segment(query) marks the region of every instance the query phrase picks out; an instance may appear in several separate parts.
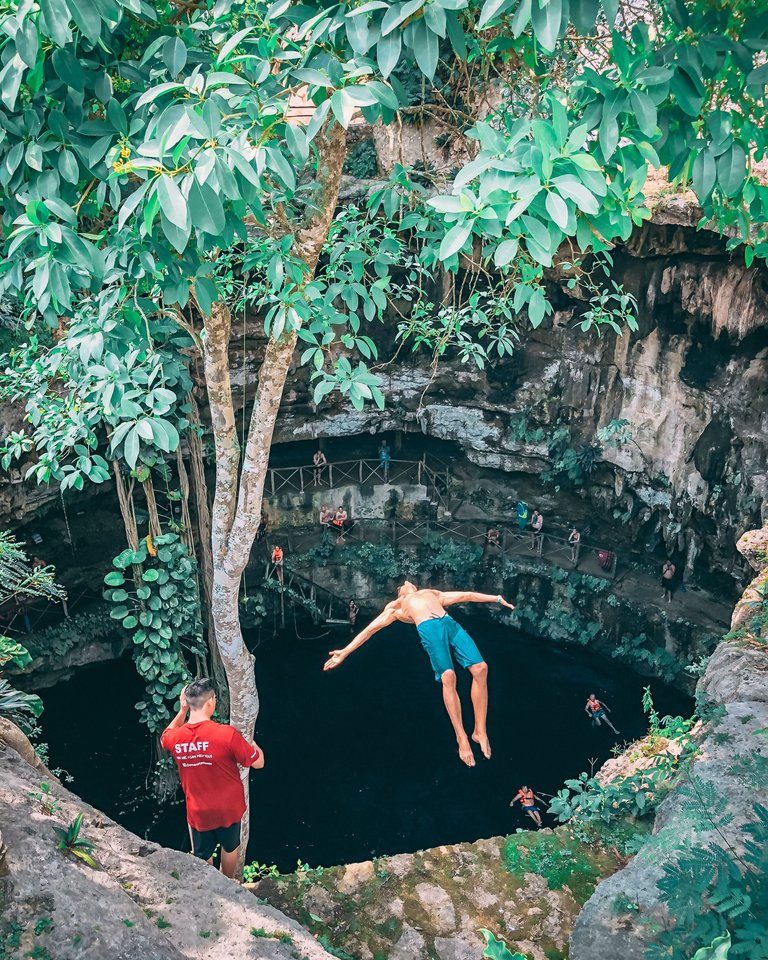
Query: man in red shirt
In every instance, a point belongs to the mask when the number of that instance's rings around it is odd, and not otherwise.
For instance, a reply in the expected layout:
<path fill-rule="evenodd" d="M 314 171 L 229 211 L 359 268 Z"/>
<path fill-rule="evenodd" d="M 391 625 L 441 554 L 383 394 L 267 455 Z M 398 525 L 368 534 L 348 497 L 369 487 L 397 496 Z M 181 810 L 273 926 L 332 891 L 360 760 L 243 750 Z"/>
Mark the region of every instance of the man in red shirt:
<path fill-rule="evenodd" d="M 192 682 L 181 692 L 179 712 L 162 734 L 161 745 L 172 754 L 177 764 L 182 788 L 186 798 L 187 816 L 194 855 L 211 863 L 217 844 L 221 844 L 221 870 L 227 877 L 234 877 L 240 842 L 240 828 L 246 805 L 240 767 L 260 769 L 264 766 L 264 756 L 256 744 L 246 741 L 234 727 L 211 720 L 216 707 L 215 690 L 211 680 L 204 678 Z"/>

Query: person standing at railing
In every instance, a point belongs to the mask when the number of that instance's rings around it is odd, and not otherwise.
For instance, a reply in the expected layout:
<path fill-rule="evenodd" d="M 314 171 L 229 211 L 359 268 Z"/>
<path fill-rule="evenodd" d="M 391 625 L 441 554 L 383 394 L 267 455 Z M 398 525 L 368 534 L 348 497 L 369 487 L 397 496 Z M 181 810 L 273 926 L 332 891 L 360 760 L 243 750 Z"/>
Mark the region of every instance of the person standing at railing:
<path fill-rule="evenodd" d="M 359 608 L 354 599 L 350 599 L 348 607 L 348 618 L 350 626 L 350 630 L 354 633 L 357 617 L 359 612 Z"/>
<path fill-rule="evenodd" d="M 579 554 L 579 549 L 581 536 L 576 527 L 574 525 L 569 533 L 568 542 L 571 548 L 571 562 L 575 565 L 577 562 Z"/>
<path fill-rule="evenodd" d="M 538 509 L 534 509 L 531 519 L 532 534 L 531 535 L 531 549 L 536 550 L 540 549 L 542 538 L 543 536 L 542 532 L 544 520 L 542 515 Z"/>
<path fill-rule="evenodd" d="M 382 440 L 379 450 L 379 464 L 383 477 L 384 483 L 389 483 L 391 456 L 391 452 L 386 440 Z"/>
<path fill-rule="evenodd" d="M 486 532 L 486 547 L 501 548 L 501 535 L 499 529 L 494 526 L 490 526 Z"/>
<path fill-rule="evenodd" d="M 318 449 L 313 456 L 314 472 L 314 486 L 318 486 L 321 484 L 323 471 L 328 462 L 326 457 L 322 450 Z"/>

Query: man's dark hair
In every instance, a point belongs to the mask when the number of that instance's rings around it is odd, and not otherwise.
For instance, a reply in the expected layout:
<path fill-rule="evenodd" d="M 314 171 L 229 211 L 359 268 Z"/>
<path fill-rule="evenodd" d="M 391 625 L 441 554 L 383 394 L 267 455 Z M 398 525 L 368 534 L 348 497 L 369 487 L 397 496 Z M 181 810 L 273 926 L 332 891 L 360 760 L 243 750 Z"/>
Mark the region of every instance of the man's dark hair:
<path fill-rule="evenodd" d="M 209 678 L 201 678 L 190 683 L 187 687 L 185 693 L 188 705 L 195 710 L 199 709 L 213 696 L 215 696 L 215 686 Z"/>

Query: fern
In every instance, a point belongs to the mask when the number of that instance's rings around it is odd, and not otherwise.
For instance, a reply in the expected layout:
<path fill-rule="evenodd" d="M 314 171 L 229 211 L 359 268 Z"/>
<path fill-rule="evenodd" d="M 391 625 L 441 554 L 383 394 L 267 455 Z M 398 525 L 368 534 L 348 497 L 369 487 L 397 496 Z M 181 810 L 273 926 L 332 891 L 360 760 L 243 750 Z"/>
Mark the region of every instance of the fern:
<path fill-rule="evenodd" d="M 682 808 L 697 840 L 685 840 L 670 853 L 657 887 L 673 923 L 671 929 L 658 932 L 655 941 L 646 951 L 646 960 L 690 960 L 691 951 L 703 944 L 713 943 L 725 933 L 732 939 L 727 957 L 768 960 L 768 930 L 765 919 L 768 915 L 768 808 L 760 804 L 753 806 L 754 821 L 741 827 L 743 855 L 727 843 L 723 846 L 713 840 L 703 845 L 700 836 L 718 832 L 720 841 L 725 839 L 722 831 L 734 818 L 724 812 L 725 798 L 717 796 L 711 784 L 691 778 L 684 792 Z M 701 948 L 696 955 L 707 956 L 707 948 Z"/>

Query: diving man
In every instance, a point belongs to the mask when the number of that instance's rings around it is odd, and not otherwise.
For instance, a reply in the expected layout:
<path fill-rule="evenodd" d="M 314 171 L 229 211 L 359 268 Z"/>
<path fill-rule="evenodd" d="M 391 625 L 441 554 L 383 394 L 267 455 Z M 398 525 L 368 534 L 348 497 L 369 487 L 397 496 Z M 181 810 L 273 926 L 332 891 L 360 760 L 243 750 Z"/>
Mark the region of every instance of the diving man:
<path fill-rule="evenodd" d="M 491 750 L 486 729 L 486 721 L 488 700 L 487 681 L 488 668 L 472 638 L 443 608 L 465 602 L 498 603 L 510 609 L 515 607 L 500 596 L 465 591 L 447 592 L 429 589 L 420 589 L 406 580 L 398 590 L 398 597 L 386 605 L 383 611 L 343 649 L 331 652 L 323 670 L 331 670 L 339 665 L 375 633 L 396 621 L 414 624 L 417 628 L 421 643 L 428 655 L 437 681 L 442 682 L 443 700 L 457 738 L 459 757 L 469 768 L 476 765 L 471 745 L 463 726 L 460 701 L 456 689 L 456 676 L 452 656 L 472 674 L 471 696 L 475 719 L 472 740 L 479 745 L 485 758 L 490 760 Z"/>

